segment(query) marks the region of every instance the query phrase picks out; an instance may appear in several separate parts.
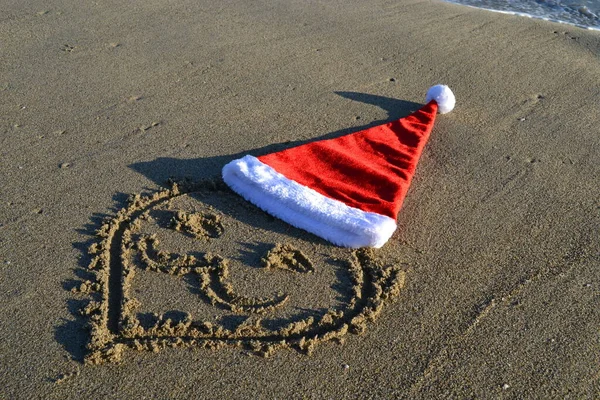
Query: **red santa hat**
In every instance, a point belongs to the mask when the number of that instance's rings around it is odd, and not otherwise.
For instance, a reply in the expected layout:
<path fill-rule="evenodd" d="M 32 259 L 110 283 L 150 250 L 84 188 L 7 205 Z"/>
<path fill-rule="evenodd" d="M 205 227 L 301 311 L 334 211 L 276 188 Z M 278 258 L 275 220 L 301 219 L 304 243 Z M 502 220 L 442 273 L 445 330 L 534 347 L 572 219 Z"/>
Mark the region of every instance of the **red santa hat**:
<path fill-rule="evenodd" d="M 418 161 L 432 129 L 437 113 L 443 114 L 451 111 L 456 103 L 451 89 L 444 85 L 435 85 L 427 91 L 426 104 L 421 109 L 404 118 L 333 139 L 317 141 L 258 157 L 247 155 L 224 166 L 222 173 L 224 181 L 236 192 L 265 211 L 296 227 L 303 229 L 340 246 L 356 248 L 361 247 L 382 247 L 396 230 L 396 218 L 413 177 Z"/>

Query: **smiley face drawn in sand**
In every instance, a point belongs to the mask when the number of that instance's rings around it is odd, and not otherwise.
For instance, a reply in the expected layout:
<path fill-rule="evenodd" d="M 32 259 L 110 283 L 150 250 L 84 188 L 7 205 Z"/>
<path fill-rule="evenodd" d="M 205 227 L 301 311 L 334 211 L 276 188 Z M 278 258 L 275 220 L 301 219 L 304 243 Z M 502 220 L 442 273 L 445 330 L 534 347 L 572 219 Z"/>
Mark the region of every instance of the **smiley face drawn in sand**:
<path fill-rule="evenodd" d="M 361 333 L 380 313 L 385 303 L 397 296 L 404 283 L 405 273 L 397 266 L 383 265 L 369 249 L 352 250 L 323 245 L 318 239 L 269 216 L 232 193 L 220 180 L 196 183 L 174 184 L 172 188 L 147 196 L 134 196 L 127 207 L 103 225 L 98 232 L 100 241 L 89 248 L 93 258 L 89 266 L 96 276 L 96 282 L 84 282 L 81 291 L 90 292 L 92 300 L 81 312 L 90 319 L 91 332 L 86 362 L 119 361 L 125 349 L 158 351 L 166 347 L 199 347 L 203 348 L 240 347 L 266 357 L 278 349 L 289 348 L 310 353 L 317 344 L 333 340 L 342 342 L 347 333 Z"/>

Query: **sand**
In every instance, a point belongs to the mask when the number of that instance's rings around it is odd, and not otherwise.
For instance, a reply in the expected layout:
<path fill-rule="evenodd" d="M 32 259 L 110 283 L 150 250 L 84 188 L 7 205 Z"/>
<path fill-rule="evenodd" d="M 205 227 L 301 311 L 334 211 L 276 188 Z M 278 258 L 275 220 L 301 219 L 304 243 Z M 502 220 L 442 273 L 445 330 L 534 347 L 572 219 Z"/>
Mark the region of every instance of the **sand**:
<path fill-rule="evenodd" d="M 433 1 L 230 1 L 32 2 L 5 1 L 0 18 L 0 167 L 2 179 L 0 204 L 0 397 L 7 398 L 580 398 L 600 398 L 600 184 L 600 90 L 600 33 Z M 439 117 L 398 220 L 399 228 L 387 245 L 375 251 L 340 249 L 265 214 L 224 188 L 218 174 L 225 163 L 246 153 L 258 155 L 315 139 L 333 137 L 405 115 L 421 106 L 427 87 L 437 83 L 450 84 L 458 99 L 454 112 Z"/>

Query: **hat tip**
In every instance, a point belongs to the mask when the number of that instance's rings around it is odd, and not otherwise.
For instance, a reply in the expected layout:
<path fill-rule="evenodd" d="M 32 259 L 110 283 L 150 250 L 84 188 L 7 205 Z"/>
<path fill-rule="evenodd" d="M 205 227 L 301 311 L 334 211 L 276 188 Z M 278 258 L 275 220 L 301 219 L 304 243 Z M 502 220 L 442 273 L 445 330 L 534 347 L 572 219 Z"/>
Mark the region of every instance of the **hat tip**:
<path fill-rule="evenodd" d="M 446 85 L 437 84 L 439 85 L 432 86 L 428 91 L 426 97 L 426 103 L 430 102 L 431 100 L 435 100 L 438 106 L 438 111 L 441 115 L 449 112 L 453 110 L 455 105 L 455 97 L 451 89 Z"/>

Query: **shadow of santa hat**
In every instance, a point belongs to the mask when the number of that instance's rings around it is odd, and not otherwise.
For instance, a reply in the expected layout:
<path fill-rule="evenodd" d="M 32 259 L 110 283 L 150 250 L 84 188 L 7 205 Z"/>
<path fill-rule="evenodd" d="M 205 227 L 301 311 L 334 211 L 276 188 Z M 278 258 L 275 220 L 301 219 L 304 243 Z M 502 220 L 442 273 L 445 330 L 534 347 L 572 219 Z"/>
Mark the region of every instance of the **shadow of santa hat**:
<path fill-rule="evenodd" d="M 451 111 L 455 104 L 455 96 L 446 85 L 437 85 L 430 88 L 426 96 L 426 104 L 419 110 L 404 118 L 337 138 L 314 142 L 258 157 L 247 155 L 224 166 L 222 173 L 224 181 L 236 192 L 268 213 L 294 226 L 312 233 L 340 246 L 356 248 L 361 247 L 382 247 L 396 230 L 396 218 L 412 180 L 418 161 L 432 129 L 437 113 L 443 114 Z"/>

